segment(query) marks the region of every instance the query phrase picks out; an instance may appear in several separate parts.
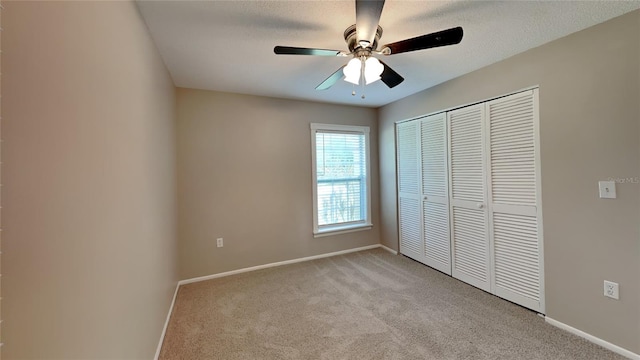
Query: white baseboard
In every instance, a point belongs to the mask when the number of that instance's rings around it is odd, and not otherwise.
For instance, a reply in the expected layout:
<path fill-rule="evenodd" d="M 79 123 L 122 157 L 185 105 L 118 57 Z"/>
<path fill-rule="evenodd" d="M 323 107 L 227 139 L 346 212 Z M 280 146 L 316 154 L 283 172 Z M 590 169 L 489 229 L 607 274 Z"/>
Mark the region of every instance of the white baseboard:
<path fill-rule="evenodd" d="M 175 289 L 172 301 L 165 322 L 161 335 L 160 339 L 154 358 L 154 360 L 158 360 L 161 350 L 166 333 L 167 328 L 170 320 L 176 299 L 180 284 L 179 281 L 176 285 L 176 289 Z"/>
<path fill-rule="evenodd" d="M 636 360 L 640 360 L 640 355 L 628 350 L 613 344 L 604 340 L 563 323 L 548 317 L 545 317 L 545 321 L 551 325 L 555 326 L 566 331 L 583 338 L 589 341 L 630 359 Z"/>
<path fill-rule="evenodd" d="M 383 247 L 383 246 L 379 244 L 367 246 L 334 252 L 317 255 L 272 263 L 261 265 L 215 274 L 192 278 L 179 281 L 179 285 L 183 285 L 223 277 L 258 270 L 274 267 L 302 262 L 324 258 L 350 253 L 367 250 Z"/>
<path fill-rule="evenodd" d="M 380 245 L 381 248 L 395 255 L 398 255 L 398 251 L 392 249 L 383 245 Z"/>

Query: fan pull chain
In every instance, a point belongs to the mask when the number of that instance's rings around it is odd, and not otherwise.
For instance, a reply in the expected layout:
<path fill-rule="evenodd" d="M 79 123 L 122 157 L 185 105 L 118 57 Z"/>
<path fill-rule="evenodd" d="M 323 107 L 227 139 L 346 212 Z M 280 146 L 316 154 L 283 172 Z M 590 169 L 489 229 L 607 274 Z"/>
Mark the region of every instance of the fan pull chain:
<path fill-rule="evenodd" d="M 367 57 L 363 56 L 361 58 L 361 76 L 360 76 L 362 87 L 362 92 L 361 99 L 365 99 L 365 87 L 366 83 L 365 74 L 365 62 L 366 58 Z"/>

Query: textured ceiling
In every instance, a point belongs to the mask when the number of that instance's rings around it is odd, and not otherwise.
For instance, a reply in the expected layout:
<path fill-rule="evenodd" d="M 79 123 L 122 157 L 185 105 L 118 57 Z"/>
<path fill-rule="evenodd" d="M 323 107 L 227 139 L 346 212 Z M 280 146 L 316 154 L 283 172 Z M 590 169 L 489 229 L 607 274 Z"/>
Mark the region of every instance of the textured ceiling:
<path fill-rule="evenodd" d="M 349 60 L 344 57 L 334 57 L 275 55 L 272 48 L 277 45 L 347 50 L 343 37 L 344 30 L 355 22 L 355 1 L 137 1 L 138 6 L 176 85 L 180 87 L 374 107 L 381 106 L 545 43 L 639 8 L 640 1 L 411 1 L 386 0 L 380 21 L 383 32 L 380 43 L 385 44 L 457 26 L 464 27 L 464 37 L 461 44 L 384 57 L 385 63 L 406 78 L 403 83 L 391 90 L 379 81 L 365 87 L 365 100 L 360 98 L 361 88 L 357 88 L 358 96 L 350 96 L 354 86 L 341 80 L 329 90 L 317 91 L 315 87 Z"/>

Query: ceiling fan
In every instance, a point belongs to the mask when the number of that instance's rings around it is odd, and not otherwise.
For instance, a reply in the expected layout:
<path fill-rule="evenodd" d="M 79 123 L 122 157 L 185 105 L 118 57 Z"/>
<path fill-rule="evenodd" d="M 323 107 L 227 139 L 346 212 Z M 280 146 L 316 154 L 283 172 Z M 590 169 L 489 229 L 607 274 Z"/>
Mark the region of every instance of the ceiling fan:
<path fill-rule="evenodd" d="M 344 33 L 344 38 L 350 52 L 335 50 L 281 46 L 274 46 L 274 53 L 278 55 L 304 55 L 327 56 L 354 56 L 351 60 L 340 68 L 316 87 L 316 90 L 324 90 L 328 89 L 344 76 L 346 81 L 358 85 L 362 77 L 362 85 L 371 83 L 380 80 L 391 89 L 404 81 L 403 77 L 373 55 L 391 55 L 437 47 L 457 44 L 462 40 L 463 32 L 462 27 L 457 27 L 416 37 L 384 45 L 378 50 L 378 43 L 382 34 L 382 28 L 378 25 L 385 0 L 356 0 L 356 24 L 349 26 Z"/>

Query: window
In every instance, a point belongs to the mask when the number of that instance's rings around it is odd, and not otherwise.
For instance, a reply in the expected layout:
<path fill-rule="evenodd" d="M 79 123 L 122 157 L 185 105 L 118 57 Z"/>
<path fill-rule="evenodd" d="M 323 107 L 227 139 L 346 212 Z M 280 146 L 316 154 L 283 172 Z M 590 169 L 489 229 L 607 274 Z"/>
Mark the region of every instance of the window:
<path fill-rule="evenodd" d="M 321 236 L 338 233 L 371 228 L 369 150 L 369 127 L 320 124 L 311 124 L 312 157 L 313 197 L 314 236 Z"/>

